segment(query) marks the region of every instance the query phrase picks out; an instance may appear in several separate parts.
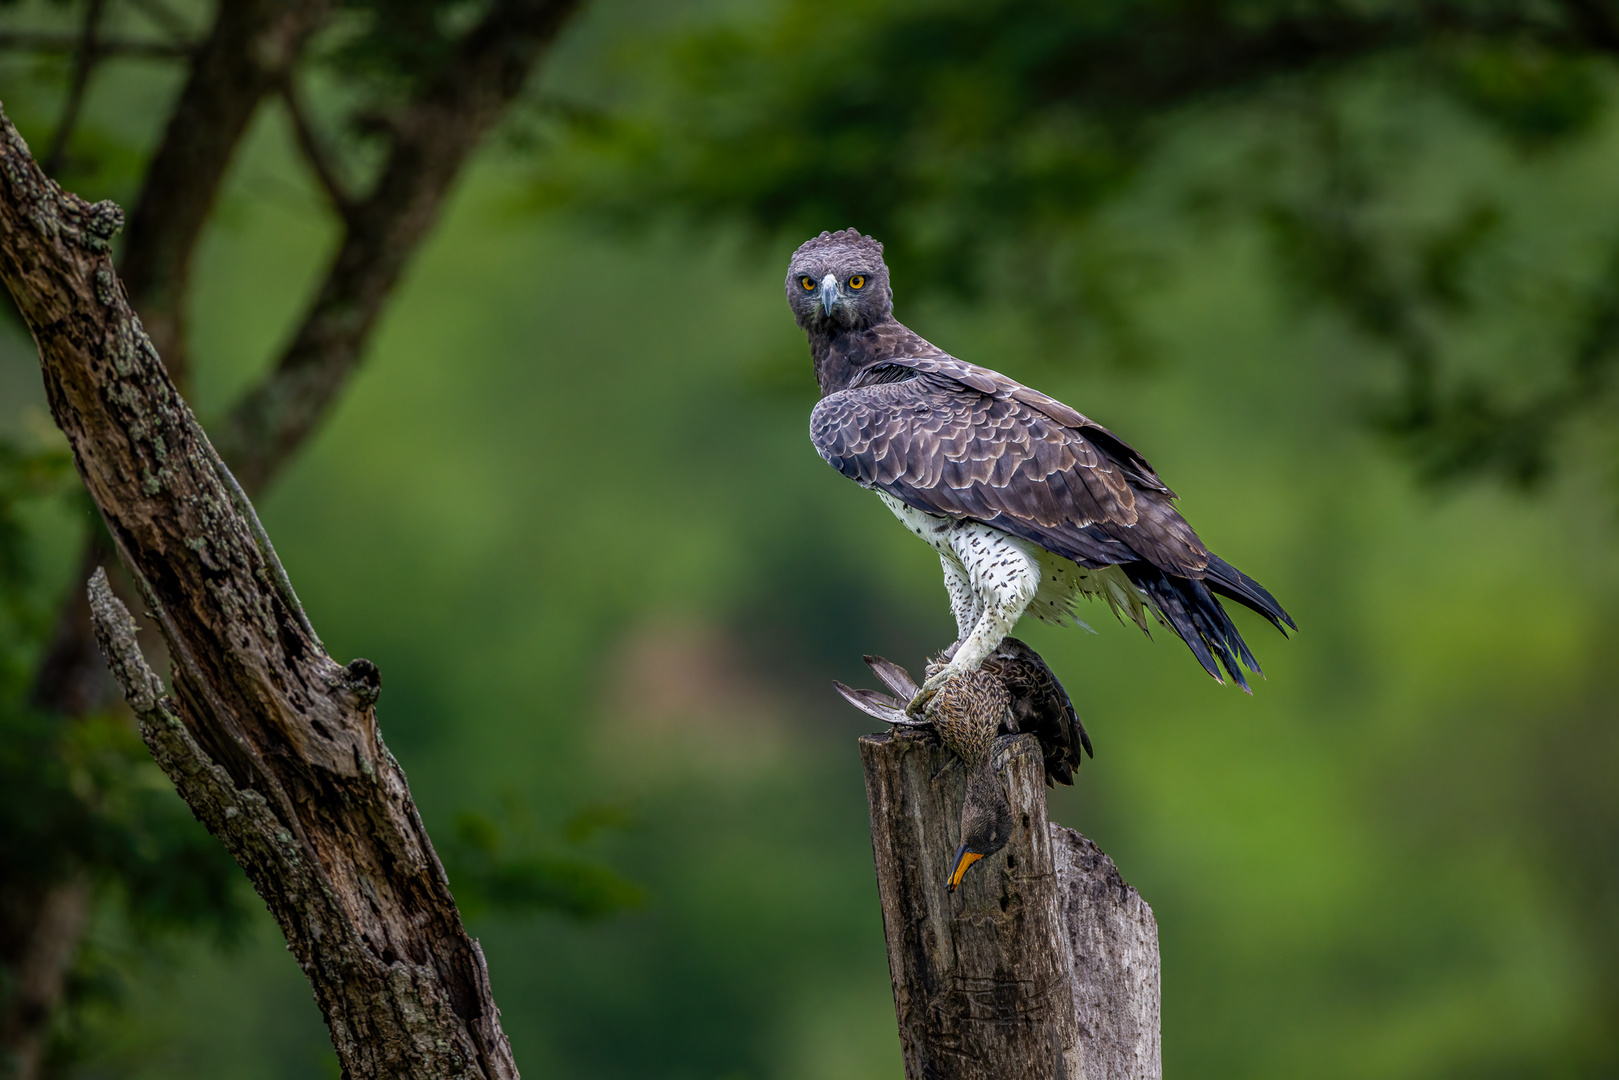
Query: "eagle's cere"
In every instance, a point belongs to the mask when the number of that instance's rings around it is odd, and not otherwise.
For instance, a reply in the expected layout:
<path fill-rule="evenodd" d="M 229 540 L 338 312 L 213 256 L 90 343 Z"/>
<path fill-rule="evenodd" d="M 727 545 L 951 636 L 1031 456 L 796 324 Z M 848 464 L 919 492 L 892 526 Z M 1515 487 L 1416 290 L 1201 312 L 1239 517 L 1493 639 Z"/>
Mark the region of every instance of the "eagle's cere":
<path fill-rule="evenodd" d="M 1172 505 L 1175 495 L 1134 448 L 1070 407 L 990 369 L 963 363 L 895 320 L 889 274 L 880 243 L 851 229 L 813 237 L 794 252 L 786 280 L 787 297 L 798 323 L 806 332 L 822 397 L 811 416 L 811 439 L 825 461 L 879 496 L 903 523 L 938 552 L 959 634 L 946 663 L 928 678 L 907 708 L 916 717 L 947 680 L 978 671 L 1026 611 L 1049 623 L 1071 621 L 1079 598 L 1099 599 L 1147 631 L 1149 614 L 1178 635 L 1217 682 L 1224 673 L 1246 690 L 1243 666 L 1258 674 L 1259 666 L 1219 601 L 1223 597 L 1255 610 L 1279 629 L 1294 623 L 1267 590 L 1210 552 Z"/>

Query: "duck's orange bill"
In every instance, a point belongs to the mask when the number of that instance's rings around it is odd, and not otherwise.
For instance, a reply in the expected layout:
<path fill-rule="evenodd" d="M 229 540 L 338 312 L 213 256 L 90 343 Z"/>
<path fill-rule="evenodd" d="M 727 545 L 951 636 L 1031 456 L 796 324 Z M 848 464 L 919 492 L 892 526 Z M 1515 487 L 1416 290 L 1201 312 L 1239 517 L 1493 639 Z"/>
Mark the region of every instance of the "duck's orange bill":
<path fill-rule="evenodd" d="M 969 851 L 964 844 L 958 850 L 952 872 L 947 882 L 948 890 L 952 892 L 958 887 L 967 869 L 975 862 L 984 857 L 976 852 Z"/>

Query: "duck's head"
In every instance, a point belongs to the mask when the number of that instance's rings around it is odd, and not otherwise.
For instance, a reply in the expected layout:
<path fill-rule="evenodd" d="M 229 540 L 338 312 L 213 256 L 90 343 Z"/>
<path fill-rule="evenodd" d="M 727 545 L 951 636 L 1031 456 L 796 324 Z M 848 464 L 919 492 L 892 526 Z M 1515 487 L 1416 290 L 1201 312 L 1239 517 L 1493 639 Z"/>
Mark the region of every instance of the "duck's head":
<path fill-rule="evenodd" d="M 949 891 L 954 892 L 971 866 L 976 862 L 1003 849 L 1011 839 L 1014 829 L 1014 817 L 1010 804 L 989 760 L 991 755 L 986 755 L 981 765 L 969 772 L 961 822 L 961 839 L 947 883 Z"/>

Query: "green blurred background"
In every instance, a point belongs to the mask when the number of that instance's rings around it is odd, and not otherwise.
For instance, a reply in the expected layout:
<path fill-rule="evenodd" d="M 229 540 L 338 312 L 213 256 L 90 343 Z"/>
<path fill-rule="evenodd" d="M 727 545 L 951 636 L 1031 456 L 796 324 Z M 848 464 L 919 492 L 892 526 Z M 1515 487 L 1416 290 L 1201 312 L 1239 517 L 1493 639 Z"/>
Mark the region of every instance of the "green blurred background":
<path fill-rule="evenodd" d="M 504 136 L 485 150 L 391 306 L 362 374 L 260 511 L 310 615 L 336 658 L 370 657 L 384 673 L 380 723 L 436 839 L 493 821 L 507 842 L 608 867 L 639 888 L 640 903 L 593 921 L 472 907 L 517 1061 L 529 1077 L 898 1078 L 901 1072 L 855 738 L 871 724 L 834 697 L 831 679 L 869 684 L 859 654 L 876 651 L 913 667 L 953 634 L 935 560 L 879 504 L 824 466 L 805 438 L 815 383 L 779 283 L 800 227 L 878 227 L 810 204 L 802 219 L 728 221 L 632 175 L 606 210 L 585 189 L 603 172 L 602 138 Z M 1039 236 L 976 249 L 910 244 L 896 260 L 897 314 L 943 348 L 1037 385 L 1111 427 L 1150 457 L 1207 543 L 1280 597 L 1301 626 L 1290 642 L 1237 614 L 1268 675 L 1251 698 L 1211 683 L 1174 639 L 1150 642 L 1094 609 L 1095 633 L 1023 627 L 1070 689 L 1098 747 L 1073 788 L 1052 794 L 1052 817 L 1095 838 L 1154 907 L 1162 934 L 1164 1067 L 1175 1078 L 1613 1076 L 1619 991 L 1619 545 L 1611 412 L 1574 423 L 1533 490 L 1484 478 L 1434 485 L 1367 416 L 1398 370 L 1354 324 L 1304 298 L 1264 216 L 1228 210 L 1233 198 L 1292 175 L 1257 151 L 1268 122 L 1240 100 L 1179 115 L 1155 152 L 1063 237 L 1118 294 L 1096 319 L 1018 283 Z M 1567 293 L 1595 273 L 1615 226 L 1619 125 L 1603 111 L 1569 145 L 1520 152 L 1425 98 L 1387 108 L 1388 75 L 1373 70 L 1333 90 L 1370 133 L 1364 168 L 1390 191 L 1380 210 L 1397 236 L 1484 191 L 1505 221 L 1484 272 L 1499 286 L 1458 330 L 1478 360 L 1532 383 L 1569 321 Z M 84 997 L 73 1024 L 74 1077 L 302 1078 L 337 1075 L 320 1017 L 274 926 L 241 881 L 247 920 L 230 933 L 168 933 L 138 946 L 115 904 L 99 910 L 92 943 L 109 985 Z M 252 132 L 204 243 L 194 302 L 195 409 L 206 424 L 267 361 L 321 268 L 333 231 L 279 114 L 264 112 Z M 607 4 L 590 8 L 547 69 L 544 91 L 645 117 L 703 89 L 679 81 L 700 35 L 790 25 L 800 7 Z M 102 76 L 87 121 L 137 159 L 174 84 L 158 65 L 130 65 Z M 0 433 L 22 446 L 56 446 L 26 333 L 0 332 Z M 75 496 L 22 505 L 39 595 L 75 590 L 73 557 L 88 511 Z M 45 141 L 55 68 L 6 67 L 5 106 L 36 147 Z M 985 259 L 966 286 L 947 280 L 953 250 Z M 115 168 L 87 197 L 128 197 Z"/>

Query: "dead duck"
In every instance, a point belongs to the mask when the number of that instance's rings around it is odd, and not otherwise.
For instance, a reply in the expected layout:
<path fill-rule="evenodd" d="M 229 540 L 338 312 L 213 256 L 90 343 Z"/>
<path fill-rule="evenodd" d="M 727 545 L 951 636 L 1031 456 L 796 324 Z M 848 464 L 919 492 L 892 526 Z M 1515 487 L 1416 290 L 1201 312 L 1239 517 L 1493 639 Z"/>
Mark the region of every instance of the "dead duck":
<path fill-rule="evenodd" d="M 864 660 L 894 696 L 833 683 L 843 697 L 865 713 L 899 727 L 933 727 L 947 748 L 962 762 L 967 774 L 958 846 L 946 884 L 953 893 L 972 864 L 1001 850 L 1011 839 L 1014 815 L 993 765 L 993 744 L 999 734 L 1034 733 L 1042 746 L 1048 786 L 1072 783 L 1072 772 L 1084 754 L 1093 754 L 1090 740 L 1065 691 L 1040 656 L 1019 639 L 1007 637 L 978 670 L 950 678 L 928 704 L 924 717 L 917 721 L 906 714 L 904 704 L 914 697 L 917 685 L 905 668 L 879 657 L 869 656 Z M 929 674 L 949 660 L 946 654 L 929 664 Z"/>

